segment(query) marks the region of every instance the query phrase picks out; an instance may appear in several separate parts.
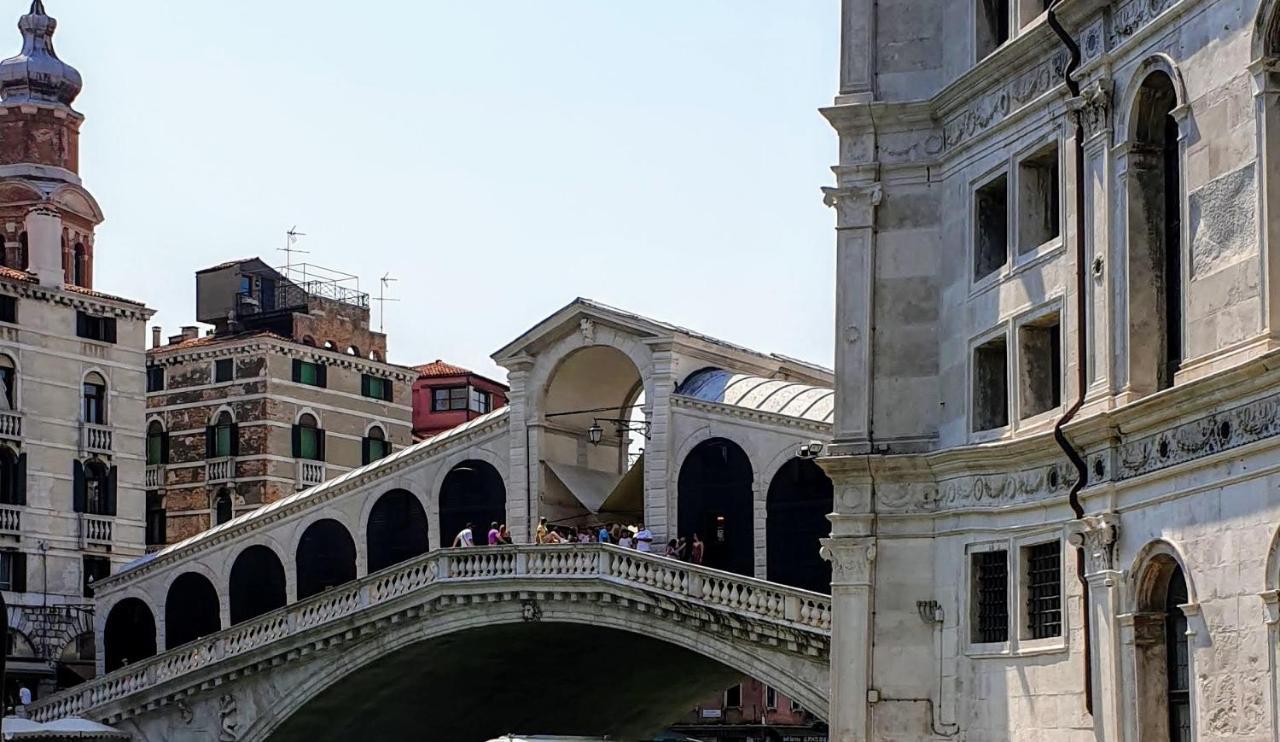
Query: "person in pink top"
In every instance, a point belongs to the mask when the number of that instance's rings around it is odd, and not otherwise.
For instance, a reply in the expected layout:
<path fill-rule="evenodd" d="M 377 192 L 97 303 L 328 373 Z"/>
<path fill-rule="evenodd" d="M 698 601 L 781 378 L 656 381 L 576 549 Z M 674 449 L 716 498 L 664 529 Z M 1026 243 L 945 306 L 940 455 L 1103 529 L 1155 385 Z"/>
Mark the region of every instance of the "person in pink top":
<path fill-rule="evenodd" d="M 498 522 L 493 522 L 488 532 L 488 546 L 495 546 L 501 544 L 501 537 Z"/>

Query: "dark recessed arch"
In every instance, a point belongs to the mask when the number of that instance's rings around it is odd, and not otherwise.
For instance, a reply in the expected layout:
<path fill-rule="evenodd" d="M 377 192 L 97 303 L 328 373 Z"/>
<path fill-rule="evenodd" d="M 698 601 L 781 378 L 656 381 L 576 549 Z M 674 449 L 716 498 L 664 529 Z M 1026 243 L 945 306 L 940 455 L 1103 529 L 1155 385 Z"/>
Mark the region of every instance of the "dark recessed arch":
<path fill-rule="evenodd" d="M 754 573 L 753 470 L 748 456 L 739 445 L 725 438 L 713 438 L 699 444 L 690 452 L 681 465 L 678 482 L 678 523 L 681 534 L 691 538 L 696 533 L 705 543 L 704 563 L 708 566 L 745 575 Z"/>
<path fill-rule="evenodd" d="M 220 608 L 218 594 L 212 582 L 202 574 L 188 571 L 175 579 L 168 590 L 165 606 L 166 649 L 173 649 L 196 639 L 216 633 L 221 630 Z"/>
<path fill-rule="evenodd" d="M 469 523 L 474 525 L 476 545 L 482 545 L 491 522 L 505 523 L 505 488 L 501 475 L 492 465 L 480 460 L 467 460 L 453 467 L 445 478 L 439 494 L 440 516 L 440 545 L 446 547 L 452 544 L 458 533 Z"/>
<path fill-rule="evenodd" d="M 351 535 L 345 526 L 336 520 L 324 519 L 311 524 L 304 532 L 297 548 L 296 557 L 297 571 L 296 575 L 298 599 L 302 600 L 336 586 L 356 579 L 356 547 Z"/>
<path fill-rule="evenodd" d="M 819 540 L 830 535 L 830 523 L 826 517 L 833 511 L 833 484 L 824 471 L 813 460 L 793 458 L 780 469 L 770 484 L 767 497 L 766 539 L 767 547 L 767 580 L 817 592 L 830 593 L 831 565 L 821 557 Z"/>
<path fill-rule="evenodd" d="M 131 663 L 137 662 L 155 655 L 157 648 L 155 619 L 153 613 L 146 603 L 137 598 L 128 598 L 116 604 L 109 613 L 104 628 L 104 653 L 105 671 L 110 672 Z"/>
<path fill-rule="evenodd" d="M 405 561 L 428 551 L 428 523 L 426 514 L 418 498 L 409 491 L 398 489 L 386 492 L 377 501 L 371 511 L 366 533 L 368 562 L 368 572 L 374 572 Z"/>
<path fill-rule="evenodd" d="M 231 570 L 229 582 L 230 620 L 232 625 L 247 621 L 282 607 L 287 604 L 286 577 L 284 567 L 274 550 L 264 545 L 253 545 L 242 551 L 236 558 Z"/>

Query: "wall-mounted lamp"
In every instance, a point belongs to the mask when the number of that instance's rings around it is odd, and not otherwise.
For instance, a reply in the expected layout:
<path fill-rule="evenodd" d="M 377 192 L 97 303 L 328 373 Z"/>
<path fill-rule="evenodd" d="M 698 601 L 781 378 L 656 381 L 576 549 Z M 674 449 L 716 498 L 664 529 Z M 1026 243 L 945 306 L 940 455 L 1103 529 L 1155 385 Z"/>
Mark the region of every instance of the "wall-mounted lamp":
<path fill-rule="evenodd" d="M 944 614 L 941 606 L 939 602 L 935 600 L 930 600 L 926 601 L 917 601 L 917 607 L 919 615 L 922 621 L 931 624 L 940 624 L 944 622 Z"/>
<path fill-rule="evenodd" d="M 648 421 L 638 423 L 627 419 L 597 418 L 587 430 L 588 441 L 593 445 L 599 445 L 602 440 L 603 432 L 600 422 L 608 422 L 614 425 L 619 435 L 625 430 L 642 434 L 647 441 L 650 436 L 650 426 Z"/>

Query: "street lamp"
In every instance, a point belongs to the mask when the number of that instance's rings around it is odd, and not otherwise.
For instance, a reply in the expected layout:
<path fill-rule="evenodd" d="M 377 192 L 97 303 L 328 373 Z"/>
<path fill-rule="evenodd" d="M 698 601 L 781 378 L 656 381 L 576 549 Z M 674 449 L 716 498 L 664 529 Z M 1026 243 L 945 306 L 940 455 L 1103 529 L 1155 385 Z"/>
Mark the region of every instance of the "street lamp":
<path fill-rule="evenodd" d="M 587 432 L 589 442 L 594 446 L 598 446 L 602 439 L 603 430 L 598 421 L 593 421 Z"/>
<path fill-rule="evenodd" d="M 616 418 L 596 418 L 586 432 L 590 443 L 594 446 L 599 446 L 603 436 L 603 430 L 600 424 L 602 420 L 613 424 L 620 435 L 623 430 L 642 434 L 646 440 L 650 437 L 650 426 L 648 421 L 638 422 L 626 419 Z"/>

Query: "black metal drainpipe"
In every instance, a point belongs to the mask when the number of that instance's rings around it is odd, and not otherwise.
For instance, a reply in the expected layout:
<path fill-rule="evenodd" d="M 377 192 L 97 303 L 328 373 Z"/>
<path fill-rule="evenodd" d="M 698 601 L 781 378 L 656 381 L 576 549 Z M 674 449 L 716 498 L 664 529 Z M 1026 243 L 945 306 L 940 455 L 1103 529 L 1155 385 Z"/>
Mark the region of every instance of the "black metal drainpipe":
<path fill-rule="evenodd" d="M 1086 367 L 1087 341 L 1085 322 L 1087 307 L 1085 292 L 1087 278 L 1084 233 L 1084 135 L 1081 112 L 1077 110 L 1073 114 L 1075 170 L 1074 183 L 1075 207 L 1075 263 L 1077 335 L 1077 388 L 1076 399 L 1054 427 L 1054 439 L 1078 472 L 1076 480 L 1069 492 L 1069 503 L 1077 520 L 1084 518 L 1084 510 L 1078 495 L 1087 482 L 1088 470 L 1085 460 L 1068 439 L 1063 429 L 1078 413 L 1083 405 L 1088 380 Z M 1076 548 L 1076 573 L 1082 589 L 1082 620 L 1084 643 L 1084 687 L 1086 712 L 1093 715 L 1092 653 L 1089 590 L 1085 574 L 1085 552 L 1082 544 Z M 1047 22 L 1069 52 L 1071 58 L 1063 74 L 1065 84 L 1073 98 L 1080 98 L 1080 86 L 1072 77 L 1081 64 L 1080 47 L 1063 27 L 1056 16 L 1056 9 L 1063 0 L 1055 0 L 1047 11 Z"/>

